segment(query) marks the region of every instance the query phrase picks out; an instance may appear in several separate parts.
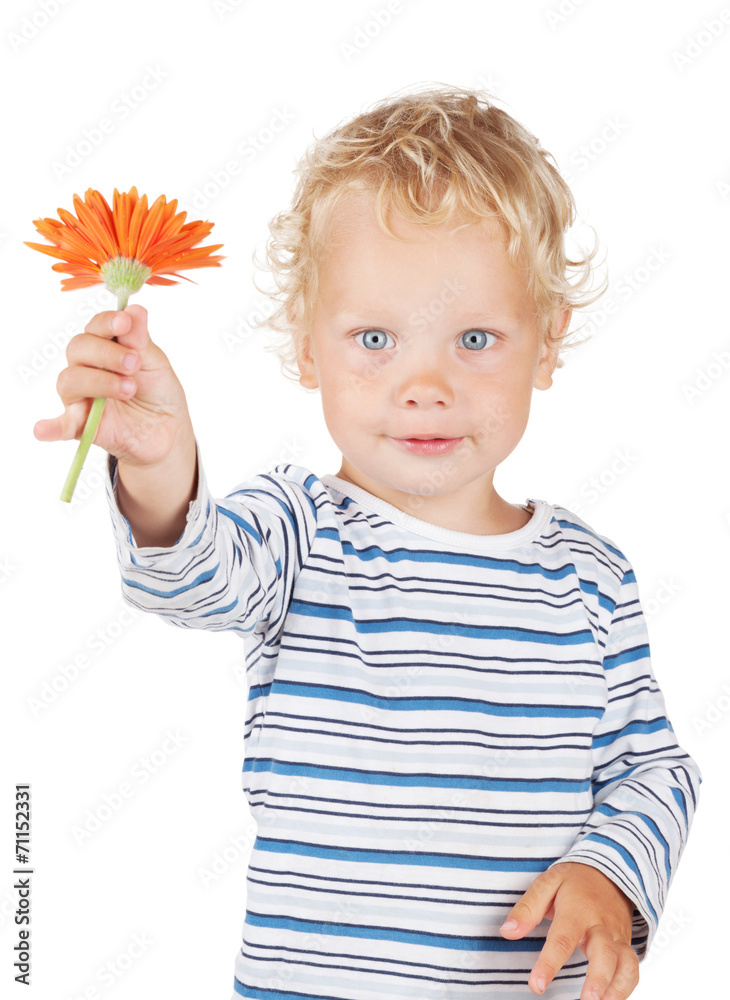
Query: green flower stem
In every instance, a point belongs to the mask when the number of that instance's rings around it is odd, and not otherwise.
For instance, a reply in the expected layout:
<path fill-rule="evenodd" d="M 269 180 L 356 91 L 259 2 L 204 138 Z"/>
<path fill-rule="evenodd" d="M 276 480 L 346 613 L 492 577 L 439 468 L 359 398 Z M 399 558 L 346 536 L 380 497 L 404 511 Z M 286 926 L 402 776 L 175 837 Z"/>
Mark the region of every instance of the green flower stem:
<path fill-rule="evenodd" d="M 75 455 L 64 484 L 60 497 L 62 501 L 70 503 L 83 465 L 98 428 L 106 401 L 105 396 L 94 399 Z M 127 305 L 131 290 L 127 288 L 117 288 L 117 310 L 124 310 Z"/>

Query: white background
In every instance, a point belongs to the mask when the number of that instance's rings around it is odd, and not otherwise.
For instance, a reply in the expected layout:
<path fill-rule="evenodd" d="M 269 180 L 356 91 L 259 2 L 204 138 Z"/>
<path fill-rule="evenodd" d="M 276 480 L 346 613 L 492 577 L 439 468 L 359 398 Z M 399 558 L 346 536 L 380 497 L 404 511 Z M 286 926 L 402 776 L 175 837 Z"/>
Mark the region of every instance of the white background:
<path fill-rule="evenodd" d="M 229 998 L 245 906 L 245 872 L 254 830 L 240 785 L 247 695 L 241 641 L 233 635 L 177 630 L 124 604 L 100 471 L 107 454 L 93 445 L 71 506 L 58 499 L 77 442 L 41 443 L 31 433 L 35 421 L 62 412 L 55 387 L 68 339 L 115 300 L 100 287 L 63 293 L 52 259 L 22 245 L 24 240 L 43 242 L 31 224 L 93 186 L 110 199 L 114 188 L 166 195 L 216 225 L 208 242 L 224 243 L 222 268 L 197 271 L 172 289 L 147 286 L 132 299 L 149 309 L 151 337 L 166 351 L 185 388 L 211 491 L 221 498 L 249 475 L 288 460 L 322 474 L 339 470 L 340 458 L 322 419 L 320 397 L 288 382 L 246 317 L 271 308 L 251 283 L 269 284 L 251 257 L 264 252 L 268 220 L 290 202 L 296 162 L 314 138 L 394 91 L 424 83 L 486 88 L 551 151 L 572 185 L 582 222 L 596 227 L 612 286 L 589 314 L 594 339 L 568 355 L 549 392 L 535 392 L 529 430 L 495 477 L 496 489 L 513 504 L 532 496 L 568 506 L 620 546 L 634 565 L 649 626 L 653 664 L 680 743 L 699 763 L 705 780 L 699 811 L 636 997 L 716 996 L 725 978 L 727 817 L 724 798 L 730 692 L 727 646 L 729 328 L 727 306 L 730 163 L 727 123 L 730 9 L 713 3 L 605 0 L 506 3 L 424 0 L 396 3 L 390 23 L 378 30 L 371 14 L 386 3 L 131 0 L 114 5 L 92 0 L 4 3 L 0 28 L 3 139 L 0 267 L 4 321 L 1 588 L 4 615 L 0 837 L 0 989 L 5 997 Z M 30 990 L 13 983 L 13 788 L 25 780 L 33 787 L 33 976 Z M 82 844 L 75 833 L 125 780 L 135 793 Z M 166 761 L 147 781 L 131 777 L 154 751 Z M 239 152 L 252 136 L 261 147 L 249 163 Z M 148 943 L 142 956 L 128 959 L 135 934 Z M 168 730 L 184 741 L 173 754 L 164 750 Z M 78 656 L 85 665 L 70 683 L 63 678 Z M 110 961 L 119 975 L 104 982 L 97 973 Z M 219 872 L 206 886 L 200 873 L 217 861 Z M 278 132 L 267 128 L 276 115 L 290 119 Z"/>

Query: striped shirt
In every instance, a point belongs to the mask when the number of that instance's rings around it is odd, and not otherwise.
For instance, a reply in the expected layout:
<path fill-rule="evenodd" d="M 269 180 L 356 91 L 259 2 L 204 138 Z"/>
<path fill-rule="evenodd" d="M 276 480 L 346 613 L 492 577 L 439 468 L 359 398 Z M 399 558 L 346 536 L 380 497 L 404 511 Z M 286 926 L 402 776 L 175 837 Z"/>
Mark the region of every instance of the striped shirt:
<path fill-rule="evenodd" d="M 171 547 L 138 547 L 116 503 L 117 460 L 108 456 L 106 484 L 125 601 L 179 628 L 237 631 L 245 641 L 248 692 L 242 784 L 257 830 L 249 861 L 243 942 L 235 961 L 232 1000 L 445 1000 L 532 997 L 527 982 L 551 923 L 545 919 L 521 940 L 505 940 L 498 927 L 538 874 L 559 861 L 579 861 L 600 870 L 634 902 L 632 947 L 642 959 L 651 943 L 694 815 L 701 778 L 696 762 L 677 744 L 651 665 L 648 635 L 632 566 L 618 546 L 565 507 L 530 498 L 530 522 L 508 534 L 475 536 L 424 522 L 332 474 L 319 477 L 304 467 L 285 463 L 245 481 L 223 499 L 211 498 L 198 448 L 198 486 L 183 533 Z M 543 995 L 551 1000 L 578 1000 L 588 963 L 577 948 Z"/>

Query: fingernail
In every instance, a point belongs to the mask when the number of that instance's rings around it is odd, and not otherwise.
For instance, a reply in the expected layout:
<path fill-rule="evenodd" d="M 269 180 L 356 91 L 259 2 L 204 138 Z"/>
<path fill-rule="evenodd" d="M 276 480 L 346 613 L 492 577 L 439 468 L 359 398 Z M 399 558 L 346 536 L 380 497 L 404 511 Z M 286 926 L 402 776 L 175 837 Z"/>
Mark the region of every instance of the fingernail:
<path fill-rule="evenodd" d="M 118 315 L 114 316 L 111 322 L 111 326 L 113 331 L 117 332 L 119 328 L 120 321 L 120 317 Z"/>
<path fill-rule="evenodd" d="M 127 370 L 131 370 L 135 367 L 136 361 L 136 356 L 133 354 L 128 354 L 123 357 L 123 367 Z"/>
<path fill-rule="evenodd" d="M 511 931 L 517 929 L 519 923 L 513 919 L 510 919 L 503 924 L 500 929 L 502 931 Z"/>
<path fill-rule="evenodd" d="M 535 986 L 537 990 L 541 993 L 543 993 L 545 989 L 545 981 L 542 977 L 535 980 Z"/>

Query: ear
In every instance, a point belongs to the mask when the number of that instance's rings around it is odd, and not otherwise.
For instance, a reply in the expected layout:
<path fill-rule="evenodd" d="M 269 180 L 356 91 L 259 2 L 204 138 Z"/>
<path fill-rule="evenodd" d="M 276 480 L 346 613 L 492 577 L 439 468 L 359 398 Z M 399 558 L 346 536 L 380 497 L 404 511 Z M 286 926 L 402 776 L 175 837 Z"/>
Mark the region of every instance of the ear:
<path fill-rule="evenodd" d="M 533 387 L 544 390 L 552 387 L 552 375 L 557 364 L 558 352 L 557 346 L 551 345 L 546 341 L 542 344 Z M 567 330 L 572 314 L 572 309 L 566 309 L 558 312 L 553 319 L 550 329 L 552 338 L 560 337 Z"/>
<path fill-rule="evenodd" d="M 300 336 L 297 354 L 297 366 L 300 372 L 299 382 L 304 388 L 313 389 L 317 389 L 319 384 L 315 366 L 311 351 L 311 341 L 309 335 L 305 334 Z"/>

